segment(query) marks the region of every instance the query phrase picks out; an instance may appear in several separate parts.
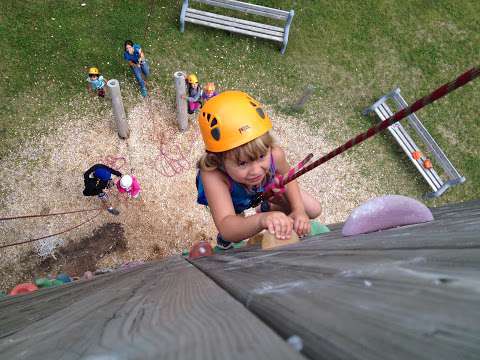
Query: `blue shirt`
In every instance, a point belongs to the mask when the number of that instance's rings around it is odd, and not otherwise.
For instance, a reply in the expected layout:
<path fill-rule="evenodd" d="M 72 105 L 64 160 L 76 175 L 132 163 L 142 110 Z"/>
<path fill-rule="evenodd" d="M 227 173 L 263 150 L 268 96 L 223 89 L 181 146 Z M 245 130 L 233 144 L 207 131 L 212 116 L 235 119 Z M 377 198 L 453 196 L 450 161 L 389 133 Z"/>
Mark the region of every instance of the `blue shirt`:
<path fill-rule="evenodd" d="M 135 63 L 136 64 L 138 64 L 140 57 L 140 52 L 141 46 L 138 44 L 134 44 L 133 46 L 134 50 L 133 54 L 131 54 L 127 51 L 124 52 L 124 59 L 127 61 L 131 61 Z"/>
<path fill-rule="evenodd" d="M 88 76 L 87 80 L 90 84 L 93 91 L 100 89 L 102 89 L 105 85 L 105 81 L 102 75 L 96 78 L 98 79 L 93 80 L 89 77 Z"/>

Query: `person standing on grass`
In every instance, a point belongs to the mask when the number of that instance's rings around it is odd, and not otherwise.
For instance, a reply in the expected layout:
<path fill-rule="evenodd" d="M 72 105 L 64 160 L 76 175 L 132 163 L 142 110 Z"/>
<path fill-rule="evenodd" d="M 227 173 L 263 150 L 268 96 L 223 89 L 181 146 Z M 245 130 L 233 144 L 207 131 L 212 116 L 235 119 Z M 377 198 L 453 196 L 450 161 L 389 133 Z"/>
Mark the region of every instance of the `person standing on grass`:
<path fill-rule="evenodd" d="M 142 97 L 146 97 L 148 93 L 147 92 L 145 79 L 143 77 L 147 78 L 150 72 L 148 63 L 142 50 L 140 44 L 135 44 L 130 40 L 126 40 L 124 44 L 124 58 L 128 63 L 140 87 Z"/>
<path fill-rule="evenodd" d="M 108 199 L 108 195 L 104 191 L 105 189 L 113 186 L 112 174 L 118 177 L 122 177 L 122 173 L 105 165 L 101 164 L 95 164 L 84 173 L 84 183 L 85 187 L 83 191 L 83 196 L 97 196 L 104 202 L 107 207 L 107 211 L 115 215 L 119 215 L 119 211 L 115 209 L 109 204 Z"/>
<path fill-rule="evenodd" d="M 91 94 L 95 94 L 95 93 L 100 97 L 104 97 L 105 95 L 105 89 L 106 81 L 107 81 L 100 73 L 99 69 L 96 67 L 90 67 L 88 71 L 88 75 L 87 81 L 89 84 L 87 88 L 88 90 Z"/>
<path fill-rule="evenodd" d="M 188 108 L 188 114 L 193 114 L 201 108 L 202 104 L 202 88 L 200 84 L 196 75 L 194 74 L 189 74 L 186 79 L 187 94 L 182 97 L 187 100 Z"/>

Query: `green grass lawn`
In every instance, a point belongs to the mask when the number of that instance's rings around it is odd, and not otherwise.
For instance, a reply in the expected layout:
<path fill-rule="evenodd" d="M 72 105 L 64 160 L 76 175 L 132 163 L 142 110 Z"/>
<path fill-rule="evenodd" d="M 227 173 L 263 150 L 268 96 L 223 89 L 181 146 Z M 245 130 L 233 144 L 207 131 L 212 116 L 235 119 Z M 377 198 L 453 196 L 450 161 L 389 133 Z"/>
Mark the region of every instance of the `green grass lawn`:
<path fill-rule="evenodd" d="M 128 89 L 127 107 L 138 101 L 134 80 L 122 58 L 123 41 L 129 38 L 141 44 L 151 64 L 153 82 L 167 102 L 172 102 L 174 96 L 172 76 L 176 70 L 195 71 L 202 81 L 214 81 L 220 89 L 243 88 L 274 109 L 296 116 L 300 126 L 318 127 L 339 145 L 357 133 L 371 126 L 373 119 L 361 117 L 361 110 L 385 93 L 397 86 L 401 87 L 403 96 L 410 102 L 453 78 L 474 65 L 479 65 L 480 53 L 480 2 L 473 0 L 442 1 L 330 1 L 318 0 L 288 1 L 284 0 L 260 1 L 255 3 L 286 9 L 294 8 L 296 13 L 292 25 L 289 44 L 285 56 L 280 55 L 278 44 L 188 24 L 183 34 L 177 30 L 181 1 L 37 1 L 19 2 L 7 0 L 0 18 L 0 36 L 3 40 L 0 62 L 2 77 L 0 88 L 1 138 L 0 157 L 16 149 L 25 139 L 42 132 L 62 114 L 76 109 L 73 100 L 86 93 L 86 67 L 94 65 L 99 66 L 106 77 L 119 79 Z M 479 198 L 480 168 L 480 122 L 478 115 L 480 79 L 419 112 L 419 116 L 456 167 L 467 179 L 466 183 L 449 191 L 438 200 L 428 202 L 434 204 Z M 385 133 L 351 150 L 347 156 L 354 161 L 366 176 L 381 180 L 381 192 L 403 194 L 419 197 L 429 189 L 391 137 Z M 314 94 L 302 112 L 293 112 L 291 106 L 309 84 L 314 87 Z M 322 154 L 330 149 L 305 149 Z M 87 114 L 96 110 L 94 106 L 82 110 Z"/>

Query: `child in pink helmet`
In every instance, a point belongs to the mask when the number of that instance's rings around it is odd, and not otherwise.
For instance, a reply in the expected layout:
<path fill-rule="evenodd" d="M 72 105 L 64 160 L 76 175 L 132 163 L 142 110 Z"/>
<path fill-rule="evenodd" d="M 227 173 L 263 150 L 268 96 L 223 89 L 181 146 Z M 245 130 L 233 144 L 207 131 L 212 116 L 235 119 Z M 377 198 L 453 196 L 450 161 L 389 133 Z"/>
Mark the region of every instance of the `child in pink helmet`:
<path fill-rule="evenodd" d="M 127 193 L 127 195 L 131 198 L 137 198 L 141 192 L 141 188 L 139 183 L 135 176 L 131 175 L 123 175 L 120 180 L 116 183 L 117 188 L 120 193 Z"/>

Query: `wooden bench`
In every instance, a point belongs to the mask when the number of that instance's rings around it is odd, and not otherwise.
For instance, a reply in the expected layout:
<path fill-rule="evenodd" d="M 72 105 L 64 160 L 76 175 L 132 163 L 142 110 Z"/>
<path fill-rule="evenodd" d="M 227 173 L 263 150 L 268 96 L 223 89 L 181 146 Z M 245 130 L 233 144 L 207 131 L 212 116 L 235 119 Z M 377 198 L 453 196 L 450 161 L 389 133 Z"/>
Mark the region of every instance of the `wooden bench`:
<path fill-rule="evenodd" d="M 284 54 L 288 42 L 289 30 L 294 14 L 294 10 L 286 11 L 234 0 L 184 0 L 180 16 L 180 31 L 184 33 L 185 22 L 197 24 L 242 34 L 266 39 L 276 41 L 282 43 L 281 53 Z M 196 9 L 190 7 L 189 3 L 193 1 L 215 7 L 219 7 L 243 12 L 249 14 L 257 15 L 275 19 L 284 22 L 284 27 L 275 26 L 236 18 Z"/>
<path fill-rule="evenodd" d="M 444 170 L 448 180 L 444 181 L 433 167 L 429 168 L 424 167 L 424 162 L 427 158 L 407 132 L 402 124 L 398 122 L 388 127 L 388 129 L 429 185 L 434 190 L 426 195 L 427 198 L 438 197 L 443 194 L 446 190 L 452 186 L 465 182 L 465 177 L 461 176 L 427 130 L 414 113 L 408 116 L 408 123 L 419 136 L 435 159 L 437 164 Z M 409 106 L 401 95 L 399 87 L 381 98 L 363 112 L 364 115 L 375 112 L 381 120 L 385 120 L 394 114 L 386 101 L 392 101 L 398 111 Z M 414 152 L 418 152 L 422 155 L 417 159 L 414 158 Z"/>

